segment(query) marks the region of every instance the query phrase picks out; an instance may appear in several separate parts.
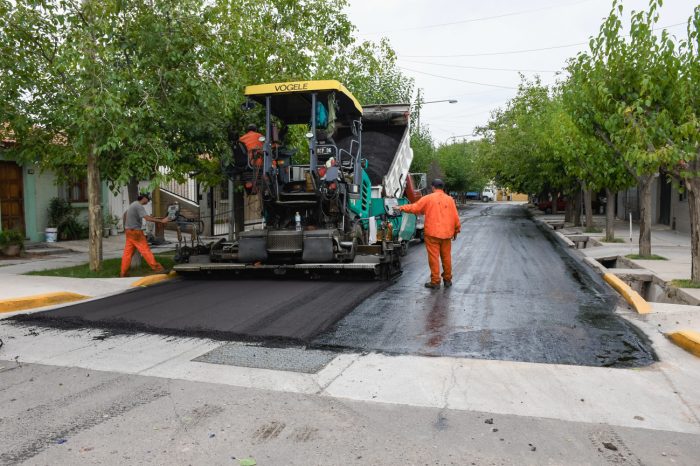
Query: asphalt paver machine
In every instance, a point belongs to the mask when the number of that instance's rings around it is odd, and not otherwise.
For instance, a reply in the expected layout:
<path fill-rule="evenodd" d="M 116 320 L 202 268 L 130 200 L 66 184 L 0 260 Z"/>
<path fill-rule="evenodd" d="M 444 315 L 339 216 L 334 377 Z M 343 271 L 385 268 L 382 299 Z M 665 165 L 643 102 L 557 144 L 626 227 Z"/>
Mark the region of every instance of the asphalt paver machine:
<path fill-rule="evenodd" d="M 346 273 L 379 279 L 387 279 L 401 272 L 400 258 L 415 235 L 416 216 L 409 214 L 394 215 L 392 207 L 407 203 L 404 192 L 413 156 L 409 138 L 409 108 L 407 104 L 362 106 L 338 80 L 276 83 L 248 86 L 245 93 L 249 100 L 265 107 L 265 126 L 259 149 L 250 149 L 240 144 L 235 148 L 232 163 L 224 165 L 224 172 L 244 189 L 245 227 L 232 238 L 205 245 L 183 244 L 178 248 L 176 271 L 183 274 L 198 274 L 216 271 L 229 271 L 237 274 L 268 273 L 283 275 L 298 273 L 319 277 Z M 303 125 L 306 139 L 302 148 L 288 147 L 284 134 L 292 125 Z"/>

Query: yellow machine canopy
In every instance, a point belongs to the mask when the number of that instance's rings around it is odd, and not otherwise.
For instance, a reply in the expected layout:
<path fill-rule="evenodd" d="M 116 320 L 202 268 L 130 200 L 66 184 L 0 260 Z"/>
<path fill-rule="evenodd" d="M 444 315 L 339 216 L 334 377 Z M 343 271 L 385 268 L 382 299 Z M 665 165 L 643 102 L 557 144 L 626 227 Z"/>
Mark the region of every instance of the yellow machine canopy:
<path fill-rule="evenodd" d="M 322 80 L 318 81 L 297 81 L 247 86 L 244 94 L 251 99 L 265 105 L 268 95 L 271 99 L 271 114 L 279 118 L 287 124 L 301 124 L 310 122 L 311 112 L 312 93 L 317 93 L 317 101 L 327 104 L 329 95 L 334 94 L 337 107 L 335 117 L 342 121 L 360 117 L 362 113 L 362 107 L 355 97 L 339 82 L 335 80 Z"/>

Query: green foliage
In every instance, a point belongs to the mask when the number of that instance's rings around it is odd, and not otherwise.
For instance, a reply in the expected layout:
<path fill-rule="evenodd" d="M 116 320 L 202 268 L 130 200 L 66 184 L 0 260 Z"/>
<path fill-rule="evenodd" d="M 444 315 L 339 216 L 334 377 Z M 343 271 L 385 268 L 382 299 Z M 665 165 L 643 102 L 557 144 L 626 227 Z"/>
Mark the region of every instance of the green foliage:
<path fill-rule="evenodd" d="M 400 70 L 396 62 L 396 56 L 387 39 L 383 38 L 379 44 L 365 41 L 346 50 L 339 51 L 334 59 L 326 63 L 318 62 L 319 68 L 316 77 L 322 79 L 340 79 L 363 105 L 397 103 L 409 103 L 413 102 L 414 80 L 405 76 Z"/>
<path fill-rule="evenodd" d="M 662 256 L 657 255 L 653 254 L 649 255 L 631 254 L 624 256 L 627 258 L 635 260 L 668 260 L 668 259 Z"/>
<path fill-rule="evenodd" d="M 50 200 L 47 210 L 48 217 L 47 226 L 51 228 L 58 228 L 61 223 L 67 218 L 76 214 L 72 206 L 67 200 L 55 197 Z"/>
<path fill-rule="evenodd" d="M 675 279 L 671 281 L 671 285 L 677 288 L 700 288 L 700 282 L 691 280 L 689 279 Z"/>
<path fill-rule="evenodd" d="M 87 238 L 87 226 L 77 219 L 78 213 L 69 202 L 63 199 L 55 197 L 51 199 L 47 210 L 48 218 L 47 226 L 53 228 L 57 228 L 58 239 L 63 240 L 73 240 Z"/>
<path fill-rule="evenodd" d="M 659 0 L 651 0 L 649 11 L 633 12 L 628 41 L 622 27 L 622 4 L 615 0 L 612 11 L 601 27 L 598 36 L 590 40 L 590 52 L 581 54 L 569 63 L 568 70 L 572 74 L 566 90 L 569 110 L 574 121 L 581 130 L 597 137 L 608 146 L 634 177 L 653 175 L 662 167 L 675 165 L 677 160 L 669 143 L 674 126 L 674 101 L 680 78 L 680 63 L 674 42 L 664 29 L 659 36 L 652 31 L 658 21 Z"/>
<path fill-rule="evenodd" d="M 193 175 L 210 186 L 222 182 L 221 161 L 231 158 L 231 145 L 249 122 L 262 123 L 260 109 L 245 113 L 241 107 L 245 85 L 267 82 L 321 78 L 341 79 L 364 103 L 411 102 L 413 81 L 399 73 L 394 52 L 387 41 L 357 43 L 352 36 L 353 27 L 343 11 L 346 0 L 165 0 L 154 2 L 147 0 L 0 0 L 0 120 L 18 142 L 6 152 L 14 160 L 35 163 L 58 174 L 59 182 L 85 177 L 87 165 L 115 190 L 135 179 L 149 179 L 153 187 L 164 178 L 178 179 Z M 97 205 L 98 188 L 89 193 L 91 205 Z M 98 247 L 90 248 L 94 264 L 98 264 Z M 78 236 L 77 222 L 70 222 L 68 230 Z M 97 224 L 103 219 L 97 214 L 90 217 Z"/>
<path fill-rule="evenodd" d="M 121 262 L 121 258 L 108 259 L 103 261 L 103 267 L 98 271 L 90 271 L 88 264 L 85 264 L 57 269 L 52 269 L 30 272 L 26 275 L 54 276 L 58 277 L 83 278 L 109 278 L 118 277 L 120 273 Z M 155 256 L 156 260 L 167 270 L 172 268 L 174 264 L 173 255 L 168 255 L 160 254 Z M 144 276 L 156 273 L 143 261 L 138 269 L 130 271 L 130 276 Z"/>
<path fill-rule="evenodd" d="M 105 212 L 103 215 L 103 227 L 108 229 L 113 228 L 114 228 L 118 225 L 119 221 L 120 220 L 118 216 Z"/>
<path fill-rule="evenodd" d="M 579 184 L 578 180 L 568 165 L 562 151 L 563 139 L 552 134 L 561 131 L 558 127 L 561 123 L 557 111 L 558 103 L 548 87 L 541 85 L 539 79 L 530 82 L 523 79 L 516 96 L 504 108 L 493 112 L 491 120 L 477 131 L 483 136 L 478 163 L 480 171 L 494 179 L 497 185 L 508 188 L 512 191 L 537 194 L 544 191 L 559 192 L 569 192 L 578 188 Z"/>
<path fill-rule="evenodd" d="M 24 236 L 21 232 L 14 230 L 2 230 L 0 233 L 0 248 L 12 245 L 19 245 L 22 249 L 24 246 Z"/>
<path fill-rule="evenodd" d="M 428 130 L 422 129 L 420 132 L 414 130 L 411 135 L 411 147 L 413 151 L 413 159 L 411 167 L 411 172 L 418 173 L 427 173 L 432 161 L 435 160 L 436 154 L 434 143 Z"/>
<path fill-rule="evenodd" d="M 436 157 L 444 174 L 444 180 L 447 186 L 450 191 L 481 191 L 488 182 L 489 178 L 481 173 L 478 163 L 478 157 L 479 149 L 482 143 L 478 141 L 471 141 L 440 146 L 437 150 Z"/>

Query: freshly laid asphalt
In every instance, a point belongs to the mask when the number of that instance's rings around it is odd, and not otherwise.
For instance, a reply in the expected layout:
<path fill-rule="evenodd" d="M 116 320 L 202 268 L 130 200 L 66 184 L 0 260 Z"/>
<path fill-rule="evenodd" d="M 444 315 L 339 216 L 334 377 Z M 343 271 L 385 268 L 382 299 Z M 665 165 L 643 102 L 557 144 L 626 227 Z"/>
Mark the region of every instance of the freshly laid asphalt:
<path fill-rule="evenodd" d="M 316 347 L 367 351 L 616 367 L 644 366 L 654 361 L 653 349 L 639 331 L 614 313 L 619 297 L 569 251 L 557 244 L 548 232 L 541 230 L 519 205 L 478 204 L 463 212 L 463 232 L 453 246 L 454 285 L 451 289 L 429 290 L 422 286 L 429 276 L 423 246 L 413 247 L 404 259 L 404 274 L 393 283 L 371 282 L 264 280 L 180 280 L 85 303 L 14 318 L 31 324 L 77 327 L 87 326 L 124 331 L 138 331 L 232 339 L 303 342 Z"/>
<path fill-rule="evenodd" d="M 347 282 L 264 280 L 189 280 L 177 279 L 170 282 L 109 297 L 40 313 L 14 317 L 18 320 L 50 326 L 69 327 L 91 327 L 111 329 L 117 332 L 134 332 L 143 331 L 173 335 L 209 337 L 223 339 L 262 340 L 290 340 L 296 342 L 305 342 L 325 330 L 354 308 L 364 299 L 387 284 L 380 282 Z"/>
<path fill-rule="evenodd" d="M 463 216 L 462 233 L 453 245 L 453 288 L 432 291 L 422 286 L 429 279 L 424 248 L 415 248 L 404 263 L 404 272 L 399 281 L 385 290 L 370 297 L 329 331 L 314 340 L 314 345 L 341 348 L 356 348 L 401 354 L 405 353 L 426 355 L 615 367 L 643 366 L 652 363 L 655 357 L 650 345 L 637 329 L 613 313 L 619 298 L 605 283 L 577 258 L 554 241 L 551 233 L 540 229 L 521 205 L 477 204 Z"/>

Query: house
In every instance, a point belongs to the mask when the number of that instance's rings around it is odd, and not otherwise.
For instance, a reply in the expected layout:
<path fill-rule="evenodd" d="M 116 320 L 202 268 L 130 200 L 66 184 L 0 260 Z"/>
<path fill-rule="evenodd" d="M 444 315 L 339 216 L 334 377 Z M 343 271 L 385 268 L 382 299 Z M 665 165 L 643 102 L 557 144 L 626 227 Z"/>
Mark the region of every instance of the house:
<path fill-rule="evenodd" d="M 38 165 L 28 163 L 20 164 L 7 158 L 4 149 L 15 143 L 10 139 L 4 138 L 0 143 L 0 230 L 17 230 L 23 233 L 29 241 L 40 242 L 45 240 L 45 229 L 47 225 L 47 210 L 51 199 L 55 197 L 63 198 L 71 202 L 73 206 L 79 210 L 80 216 L 86 224 L 87 203 L 87 181 L 82 180 L 69 185 L 59 184 L 54 173 L 49 171 L 41 171 Z M 102 203 L 104 212 L 109 212 L 120 217 L 126 207 L 120 210 L 123 200 L 113 195 L 109 190 L 106 182 L 102 182 Z"/>
<path fill-rule="evenodd" d="M 651 193 L 652 200 L 651 211 L 652 224 L 667 225 L 673 230 L 685 233 L 690 233 L 690 219 L 687 192 L 681 192 L 675 187 L 666 174 L 657 174 L 652 184 Z M 640 217 L 640 197 L 638 188 L 634 187 L 618 193 L 616 199 L 616 216 L 621 219 L 628 220 L 631 212 L 633 221 L 638 221 Z"/>

